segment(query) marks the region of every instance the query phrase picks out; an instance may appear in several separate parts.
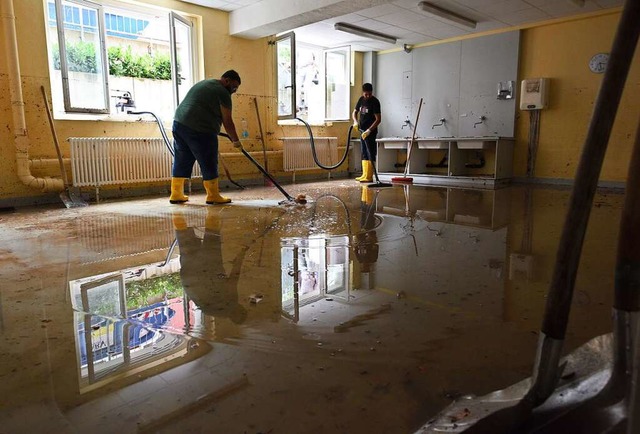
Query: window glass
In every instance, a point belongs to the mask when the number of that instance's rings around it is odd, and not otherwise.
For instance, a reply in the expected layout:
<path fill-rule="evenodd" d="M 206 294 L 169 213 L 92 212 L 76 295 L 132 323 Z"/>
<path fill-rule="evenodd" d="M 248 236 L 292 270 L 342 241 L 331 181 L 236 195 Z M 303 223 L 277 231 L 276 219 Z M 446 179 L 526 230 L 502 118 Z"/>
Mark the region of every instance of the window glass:
<path fill-rule="evenodd" d="M 350 104 L 349 100 L 350 92 L 350 75 L 351 69 L 350 64 L 351 54 L 350 47 L 346 46 L 325 51 L 325 71 L 326 81 L 325 104 L 325 118 L 328 120 L 348 120 L 350 116 Z"/>
<path fill-rule="evenodd" d="M 293 33 L 288 33 L 277 38 L 276 43 L 277 82 L 278 108 L 278 119 L 290 119 L 296 117 L 295 108 L 296 69 L 295 56 L 295 37 Z"/>

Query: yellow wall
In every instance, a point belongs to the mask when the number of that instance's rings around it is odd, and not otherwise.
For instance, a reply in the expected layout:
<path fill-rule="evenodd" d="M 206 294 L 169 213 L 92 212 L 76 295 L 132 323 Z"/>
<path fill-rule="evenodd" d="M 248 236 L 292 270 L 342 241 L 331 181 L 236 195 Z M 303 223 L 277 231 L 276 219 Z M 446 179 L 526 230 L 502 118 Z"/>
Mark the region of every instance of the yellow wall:
<path fill-rule="evenodd" d="M 269 38 L 250 40 L 228 36 L 228 13 L 173 0 L 139 0 L 143 2 L 201 17 L 205 78 L 216 78 L 229 69 L 236 69 L 242 77 L 242 85 L 234 97 L 234 121 L 239 129 L 241 117 L 247 119 L 250 138 L 243 143 L 258 161 L 262 161 L 262 147 L 254 102 L 255 98 L 259 107 L 263 131 L 268 150 L 277 151 L 282 149 L 281 136 L 307 136 L 305 126 L 278 126 L 275 98 L 274 70 L 273 66 L 274 46 L 269 44 Z M 14 0 L 22 85 L 27 128 L 30 141 L 29 158 L 56 158 L 55 149 L 40 90 L 42 84 L 50 95 L 49 75 L 44 21 L 45 17 L 43 0 Z M 4 51 L 4 28 L 0 33 L 2 52 L 0 64 L 0 200 L 41 196 L 42 193 L 24 185 L 17 177 L 13 125 L 9 91 L 9 80 Z M 56 120 L 55 125 L 64 157 L 69 157 L 68 137 L 80 136 L 145 137 L 160 136 L 155 123 L 98 121 Z M 221 143 L 221 151 L 231 153 L 224 158 L 234 179 L 262 178 L 256 168 L 223 139 Z M 347 123 L 335 123 L 331 126 L 314 129 L 314 136 L 337 136 L 342 145 L 345 140 Z M 269 169 L 275 176 L 282 175 L 282 154 L 276 153 L 269 156 Z M 54 166 L 47 171 L 32 170 L 34 176 L 59 176 L 59 170 Z M 171 120 L 164 119 L 165 127 L 170 127 Z"/>
<path fill-rule="evenodd" d="M 608 14 L 527 29 L 522 31 L 519 76 L 521 78 L 550 77 L 549 108 L 541 112 L 539 144 L 534 177 L 570 179 L 574 177 L 594 104 L 603 75 L 590 72 L 588 62 L 592 55 L 601 52 L 610 52 L 620 13 Z M 626 178 L 631 149 L 640 114 L 640 53 L 636 51 L 614 127 L 600 178 L 604 181 L 623 182 Z M 514 176 L 525 176 L 529 125 L 529 112 L 519 111 L 516 126 L 517 138 L 514 160 Z"/>

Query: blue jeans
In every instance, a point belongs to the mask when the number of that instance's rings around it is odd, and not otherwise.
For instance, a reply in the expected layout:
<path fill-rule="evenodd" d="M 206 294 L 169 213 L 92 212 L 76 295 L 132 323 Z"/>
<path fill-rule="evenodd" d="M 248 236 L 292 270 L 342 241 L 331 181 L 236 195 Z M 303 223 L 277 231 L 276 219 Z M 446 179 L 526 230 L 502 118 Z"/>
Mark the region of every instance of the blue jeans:
<path fill-rule="evenodd" d="M 175 154 L 173 164 L 172 173 L 172 177 L 191 178 L 193 166 L 197 160 L 203 176 L 203 180 L 210 180 L 218 178 L 218 137 L 216 133 L 204 133 L 196 131 L 184 125 L 174 121 L 172 129 Z"/>
<path fill-rule="evenodd" d="M 370 133 L 365 140 L 360 139 L 361 143 L 362 160 L 368 160 L 374 162 L 376 161 L 377 151 L 377 145 L 376 141 L 377 135 L 377 130 Z"/>

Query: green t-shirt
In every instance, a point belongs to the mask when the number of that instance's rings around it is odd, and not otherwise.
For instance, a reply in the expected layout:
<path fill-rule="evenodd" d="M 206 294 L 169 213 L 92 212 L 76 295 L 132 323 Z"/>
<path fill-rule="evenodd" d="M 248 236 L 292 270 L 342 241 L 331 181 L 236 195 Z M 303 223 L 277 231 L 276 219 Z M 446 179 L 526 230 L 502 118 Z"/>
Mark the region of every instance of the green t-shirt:
<path fill-rule="evenodd" d="M 232 106 L 231 95 L 227 89 L 216 79 L 206 79 L 195 84 L 187 93 L 185 97 L 178 107 L 175 113 L 174 120 L 198 132 L 210 132 L 218 134 L 222 123 L 221 105 L 231 110 Z"/>

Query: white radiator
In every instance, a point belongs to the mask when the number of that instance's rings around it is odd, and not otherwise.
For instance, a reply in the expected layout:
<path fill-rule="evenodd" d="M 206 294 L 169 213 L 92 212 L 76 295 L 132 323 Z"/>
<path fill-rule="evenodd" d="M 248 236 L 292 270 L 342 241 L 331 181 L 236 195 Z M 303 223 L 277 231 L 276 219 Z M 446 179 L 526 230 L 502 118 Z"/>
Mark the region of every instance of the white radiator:
<path fill-rule="evenodd" d="M 294 171 L 315 169 L 319 169 L 314 160 L 309 137 L 283 137 L 283 165 L 284 171 Z M 337 147 L 337 137 L 315 137 L 314 140 L 316 152 L 319 161 L 324 165 L 332 165 L 338 162 Z"/>
<path fill-rule="evenodd" d="M 104 137 L 90 138 L 70 137 L 73 185 L 77 187 L 88 186 L 99 187 L 103 185 L 123 184 L 171 180 L 172 156 L 166 147 L 162 138 L 122 138 Z M 194 168 L 193 177 L 202 177 L 197 163 Z"/>

